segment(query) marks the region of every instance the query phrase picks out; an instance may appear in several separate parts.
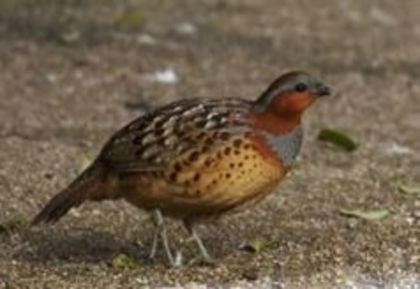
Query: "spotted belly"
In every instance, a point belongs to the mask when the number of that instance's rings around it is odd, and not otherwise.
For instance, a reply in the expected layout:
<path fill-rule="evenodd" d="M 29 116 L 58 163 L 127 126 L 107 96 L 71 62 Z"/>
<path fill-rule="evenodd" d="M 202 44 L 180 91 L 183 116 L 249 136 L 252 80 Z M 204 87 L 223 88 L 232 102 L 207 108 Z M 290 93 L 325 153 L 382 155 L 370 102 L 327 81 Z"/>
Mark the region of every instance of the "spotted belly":
<path fill-rule="evenodd" d="M 165 214 L 177 218 L 188 219 L 201 218 L 224 213 L 237 208 L 242 208 L 261 199 L 268 194 L 272 192 L 285 173 L 282 161 L 274 150 L 266 143 L 266 139 L 260 136 L 252 136 L 234 139 L 205 153 L 199 153 L 189 152 L 173 161 L 165 172 L 151 172 L 141 175 L 126 176 L 122 190 L 126 192 L 125 196 L 128 201 L 141 208 L 148 209 L 158 208 Z"/>

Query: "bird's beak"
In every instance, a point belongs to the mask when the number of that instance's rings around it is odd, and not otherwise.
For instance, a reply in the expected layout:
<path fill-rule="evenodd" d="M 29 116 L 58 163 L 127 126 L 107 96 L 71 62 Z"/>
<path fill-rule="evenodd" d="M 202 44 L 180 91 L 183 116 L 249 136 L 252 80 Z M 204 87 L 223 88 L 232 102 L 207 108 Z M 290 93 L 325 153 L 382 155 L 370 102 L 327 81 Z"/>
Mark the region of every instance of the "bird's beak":
<path fill-rule="evenodd" d="M 331 90 L 330 87 L 322 83 L 320 83 L 315 86 L 315 90 L 314 93 L 315 95 L 320 97 L 329 95 L 331 94 Z"/>

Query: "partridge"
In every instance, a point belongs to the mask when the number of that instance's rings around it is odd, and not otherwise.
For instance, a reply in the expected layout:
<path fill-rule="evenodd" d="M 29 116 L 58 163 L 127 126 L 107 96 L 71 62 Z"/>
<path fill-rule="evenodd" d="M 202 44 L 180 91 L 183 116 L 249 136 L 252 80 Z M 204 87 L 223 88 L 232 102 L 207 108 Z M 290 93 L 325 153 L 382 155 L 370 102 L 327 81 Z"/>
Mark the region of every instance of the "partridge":
<path fill-rule="evenodd" d="M 33 224 L 56 222 L 73 207 L 77 207 L 87 200 L 99 201 L 113 199 L 122 199 L 153 214 L 156 228 L 150 257 L 155 255 L 159 236 L 163 243 L 167 257 L 172 264 L 177 263 L 170 249 L 163 221 L 163 215 L 181 220 L 197 244 L 204 260 L 212 260 L 194 229 L 197 222 L 215 218 L 225 213 L 238 211 L 258 202 L 274 191 L 287 172 L 300 150 L 303 136 L 301 122 L 304 111 L 318 98 L 330 94 L 330 88 L 315 77 L 305 72 L 293 71 L 279 77 L 254 101 L 235 98 L 181 100 L 157 109 L 136 119 L 115 133 L 105 145 L 99 155 L 88 168 L 65 189 L 51 199 L 34 219 Z"/>

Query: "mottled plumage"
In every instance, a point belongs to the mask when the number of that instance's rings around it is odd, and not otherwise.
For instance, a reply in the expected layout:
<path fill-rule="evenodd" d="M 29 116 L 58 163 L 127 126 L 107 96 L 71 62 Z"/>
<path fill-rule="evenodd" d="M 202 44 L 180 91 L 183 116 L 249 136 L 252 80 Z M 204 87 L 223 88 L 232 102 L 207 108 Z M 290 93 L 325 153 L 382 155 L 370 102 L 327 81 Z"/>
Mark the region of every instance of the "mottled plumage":
<path fill-rule="evenodd" d="M 65 190 L 53 198 L 35 218 L 33 223 L 56 221 L 72 207 L 80 205 L 84 200 L 98 200 L 122 198 L 140 208 L 157 212 L 158 223 L 162 223 L 160 214 L 181 219 L 196 238 L 204 257 L 208 257 L 203 245 L 193 231 L 193 225 L 196 221 L 214 217 L 253 204 L 272 192 L 283 177 L 300 150 L 302 139 L 301 117 L 305 109 L 319 96 L 329 94 L 329 89 L 315 78 L 303 72 L 292 72 L 282 76 L 273 82 L 265 92 L 254 102 L 233 98 L 223 99 L 187 99 L 170 104 L 138 118 L 114 134 L 104 147 L 98 157 L 88 169 Z M 169 258 L 173 262 L 167 243 L 165 247 Z M 166 235 L 162 232 L 161 237 L 166 241 Z M 152 251 L 156 249 L 154 244 Z"/>

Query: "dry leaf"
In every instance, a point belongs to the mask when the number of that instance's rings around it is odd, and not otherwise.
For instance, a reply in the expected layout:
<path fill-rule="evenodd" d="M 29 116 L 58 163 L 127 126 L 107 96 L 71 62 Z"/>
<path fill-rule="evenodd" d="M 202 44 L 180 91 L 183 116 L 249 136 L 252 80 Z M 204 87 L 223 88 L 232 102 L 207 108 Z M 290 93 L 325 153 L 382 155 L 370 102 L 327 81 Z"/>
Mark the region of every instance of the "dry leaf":
<path fill-rule="evenodd" d="M 248 243 L 243 244 L 240 248 L 249 252 L 256 253 L 258 253 L 262 251 L 267 248 L 268 243 L 267 240 L 261 237 L 256 237 L 246 242 Z"/>
<path fill-rule="evenodd" d="M 397 185 L 398 190 L 402 193 L 408 195 L 420 196 L 420 184 L 409 184 L 411 185 L 404 184 L 400 182 Z"/>
<path fill-rule="evenodd" d="M 111 265 L 114 269 L 123 270 L 132 270 L 138 268 L 139 266 L 138 262 L 131 257 L 125 254 L 121 253 L 120 253 L 112 259 L 111 264 Z"/>
<path fill-rule="evenodd" d="M 345 216 L 361 218 L 367 220 L 378 220 L 383 218 L 387 216 L 390 212 L 388 209 L 384 208 L 375 208 L 373 209 L 369 209 L 365 210 L 361 209 L 341 209 L 339 213 Z"/>
<path fill-rule="evenodd" d="M 118 24 L 122 24 L 135 25 L 140 23 L 141 21 L 141 15 L 138 9 L 126 9 L 119 15 L 118 16 L 115 21 Z"/>

